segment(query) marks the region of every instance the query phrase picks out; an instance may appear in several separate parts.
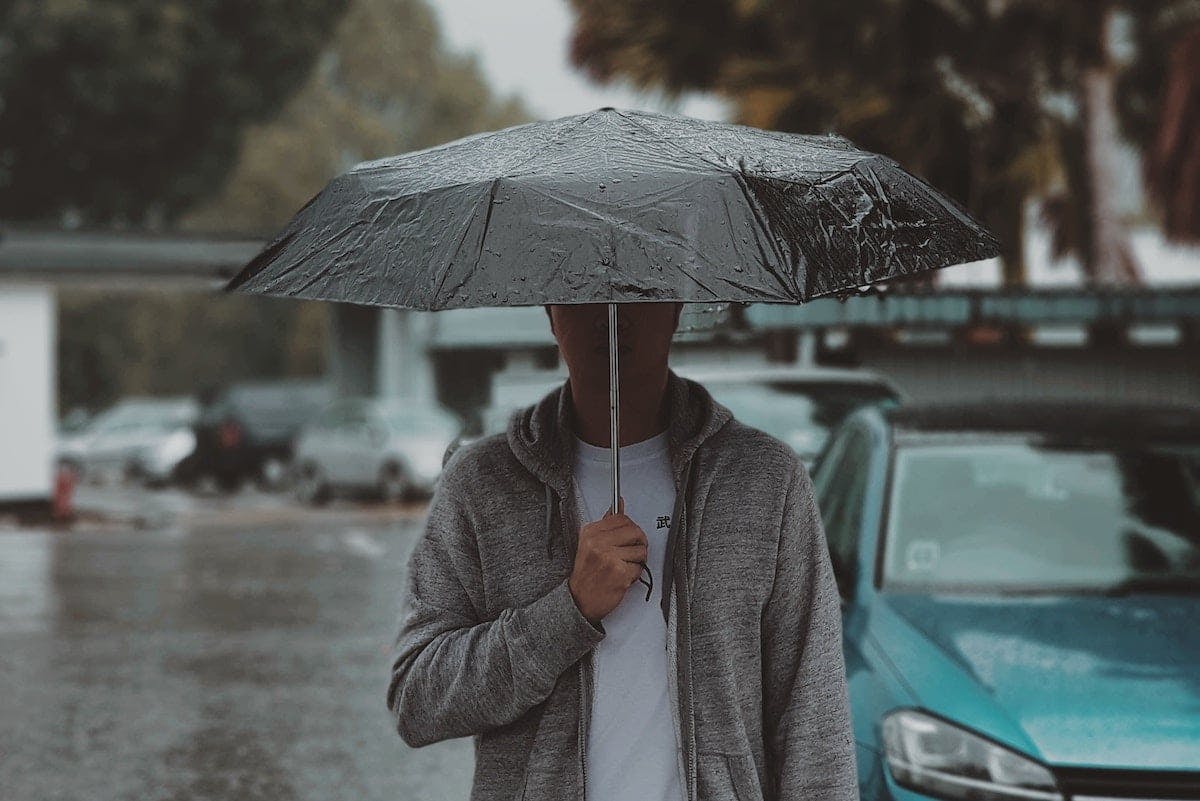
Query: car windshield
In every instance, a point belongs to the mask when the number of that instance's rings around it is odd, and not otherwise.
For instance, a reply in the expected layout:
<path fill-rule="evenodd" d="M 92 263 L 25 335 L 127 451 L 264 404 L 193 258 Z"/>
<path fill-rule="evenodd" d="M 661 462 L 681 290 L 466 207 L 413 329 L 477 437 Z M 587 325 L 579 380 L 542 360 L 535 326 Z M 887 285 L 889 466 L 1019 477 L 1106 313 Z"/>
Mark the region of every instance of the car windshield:
<path fill-rule="evenodd" d="M 384 419 L 394 432 L 403 436 L 417 437 L 422 436 L 444 437 L 453 436 L 459 430 L 459 423 L 452 414 L 434 409 L 416 409 L 409 407 L 396 409 L 384 409 L 381 413 Z"/>
<path fill-rule="evenodd" d="M 899 445 L 895 454 L 884 543 L 883 586 L 893 589 L 968 591 L 1080 592 L 1171 591 L 1200 592 L 1200 448 L 1114 445 L 1069 449 L 1012 441 Z"/>
<path fill-rule="evenodd" d="M 852 411 L 868 403 L 892 399 L 893 395 L 886 387 L 869 384 L 830 385 L 813 382 L 783 382 L 736 384 L 724 384 L 714 381 L 705 384 L 715 399 L 727 406 L 738 420 L 768 433 L 790 445 L 800 456 L 810 459 L 820 451 L 832 430 Z"/>
<path fill-rule="evenodd" d="M 111 432 L 121 430 L 165 430 L 190 425 L 195 417 L 195 407 L 185 402 L 157 402 L 147 401 L 122 403 L 96 417 L 89 429 L 96 433 Z"/>

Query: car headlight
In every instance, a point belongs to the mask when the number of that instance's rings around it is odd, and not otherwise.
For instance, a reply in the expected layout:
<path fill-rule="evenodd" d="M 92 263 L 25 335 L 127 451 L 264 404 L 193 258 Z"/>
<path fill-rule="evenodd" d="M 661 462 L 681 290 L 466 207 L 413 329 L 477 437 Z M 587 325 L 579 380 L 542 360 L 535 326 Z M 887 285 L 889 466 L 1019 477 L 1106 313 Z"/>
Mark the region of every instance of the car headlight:
<path fill-rule="evenodd" d="M 1062 797 L 1049 770 L 1041 764 L 948 722 L 907 708 L 884 715 L 882 729 L 885 755 L 889 769 L 898 784 L 914 791 L 942 798 L 969 801 L 1061 801 Z"/>

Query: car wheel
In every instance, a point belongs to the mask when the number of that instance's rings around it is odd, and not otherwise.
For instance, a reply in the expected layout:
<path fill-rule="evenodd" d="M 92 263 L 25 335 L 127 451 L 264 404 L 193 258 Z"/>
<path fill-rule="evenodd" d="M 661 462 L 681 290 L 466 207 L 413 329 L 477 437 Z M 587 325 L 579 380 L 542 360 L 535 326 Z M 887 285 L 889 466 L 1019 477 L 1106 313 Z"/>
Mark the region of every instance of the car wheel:
<path fill-rule="evenodd" d="M 297 497 L 301 502 L 316 506 L 324 505 L 330 498 L 330 488 L 319 466 L 312 462 L 305 462 L 296 470 L 295 491 Z"/>
<path fill-rule="evenodd" d="M 234 493 L 240 491 L 242 484 L 242 476 L 236 472 L 223 472 L 217 474 L 217 483 L 220 490 L 226 493 Z"/>
<path fill-rule="evenodd" d="M 386 503 L 398 503 L 406 499 L 409 493 L 409 482 L 401 469 L 396 464 L 387 464 L 382 469 L 377 484 L 378 496 Z"/>

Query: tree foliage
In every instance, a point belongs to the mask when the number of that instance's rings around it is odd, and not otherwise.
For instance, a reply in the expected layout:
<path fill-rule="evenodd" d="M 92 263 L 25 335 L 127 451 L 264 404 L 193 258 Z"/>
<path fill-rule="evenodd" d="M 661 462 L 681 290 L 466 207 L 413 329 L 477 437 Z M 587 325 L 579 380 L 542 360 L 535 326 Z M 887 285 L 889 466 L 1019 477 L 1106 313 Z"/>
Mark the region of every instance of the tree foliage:
<path fill-rule="evenodd" d="M 280 226 L 331 178 L 360 161 L 429 146 L 480 131 L 497 129 L 529 120 L 530 116 L 519 99 L 494 97 L 473 56 L 448 52 L 433 12 L 424 0 L 356 0 L 338 27 L 311 76 L 274 119 L 245 129 L 237 162 L 222 190 L 180 221 L 186 228 L 267 234 Z"/>
<path fill-rule="evenodd" d="M 517 99 L 494 99 L 473 57 L 446 52 L 434 15 L 423 0 L 355 0 L 318 58 L 317 65 L 271 119 L 249 125 L 237 138 L 223 169 L 208 178 L 217 182 L 208 199 L 181 216 L 180 227 L 208 231 L 235 231 L 259 235 L 270 233 L 336 174 L 360 160 L 422 147 L 475 132 L 525 121 L 529 118 Z M 96 407 L 130 393 L 188 393 L 207 385 L 242 378 L 321 374 L 329 351 L 327 303 L 241 295 L 94 292 L 77 290 L 61 292 L 60 401 L 63 410 L 81 404 Z"/>
<path fill-rule="evenodd" d="M 165 223 L 216 188 L 233 164 L 240 129 L 246 122 L 269 119 L 303 81 L 345 4 L 344 0 L 5 0 L 0 7 L 0 217 L 57 221 L 64 214 L 85 225 Z"/>
<path fill-rule="evenodd" d="M 1122 40 L 1145 41 L 1150 30 L 1159 41 L 1176 33 L 1159 22 L 1170 0 L 863 0 L 776 2 L 769 0 L 673 0 L 652 5 L 631 0 L 570 0 L 577 13 L 571 48 L 572 60 L 600 81 L 624 77 L 645 88 L 715 91 L 733 100 L 741 123 L 801 132 L 836 130 L 867 149 L 886 153 L 959 199 L 996 230 L 1004 245 L 1008 279 L 1022 279 L 1022 208 L 1027 197 L 1061 189 L 1066 200 L 1061 229 L 1067 231 L 1066 218 L 1073 215 L 1077 236 L 1063 245 L 1079 249 L 1085 242 L 1087 192 L 1080 166 L 1084 124 L 1080 97 L 1082 76 L 1101 63 L 1115 70 L 1124 132 L 1140 145 L 1153 128 L 1162 78 L 1158 53 L 1139 46 L 1113 60 L 1102 24 L 1107 9 L 1120 14 Z"/>
<path fill-rule="evenodd" d="M 238 379 L 321 375 L 325 368 L 327 332 L 325 309 L 315 302 L 294 302 L 282 299 L 240 296 L 204 296 L 191 293 L 69 290 L 59 293 L 59 408 L 64 411 L 80 406 L 98 410 L 128 394 L 193 394 L 207 386 Z"/>

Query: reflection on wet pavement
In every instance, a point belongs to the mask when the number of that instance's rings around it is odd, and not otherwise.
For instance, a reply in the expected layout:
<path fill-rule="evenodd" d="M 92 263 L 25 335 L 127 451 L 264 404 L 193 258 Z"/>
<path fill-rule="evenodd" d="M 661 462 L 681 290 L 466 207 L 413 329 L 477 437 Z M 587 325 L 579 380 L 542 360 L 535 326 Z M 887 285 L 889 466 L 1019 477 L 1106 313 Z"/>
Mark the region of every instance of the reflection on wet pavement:
<path fill-rule="evenodd" d="M 0 787 L 5 801 L 73 799 L 467 799 L 474 758 L 469 738 L 409 750 L 395 733 L 385 702 L 390 647 L 396 632 L 406 558 L 419 532 L 420 520 L 356 521 L 347 526 L 325 517 L 304 524 L 79 532 L 0 529 Z"/>

